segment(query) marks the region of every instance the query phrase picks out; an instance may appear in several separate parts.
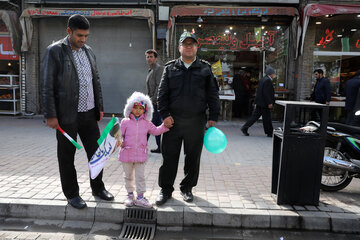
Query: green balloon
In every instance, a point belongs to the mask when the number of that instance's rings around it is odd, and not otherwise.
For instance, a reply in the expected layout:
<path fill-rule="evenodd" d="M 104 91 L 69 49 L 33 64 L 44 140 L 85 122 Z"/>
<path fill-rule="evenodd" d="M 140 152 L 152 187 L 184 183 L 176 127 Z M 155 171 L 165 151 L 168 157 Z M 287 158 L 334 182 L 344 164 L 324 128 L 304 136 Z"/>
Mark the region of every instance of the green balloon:
<path fill-rule="evenodd" d="M 224 151 L 227 145 L 227 140 L 225 135 L 222 131 L 217 128 L 213 127 L 210 127 L 206 132 L 204 136 L 204 144 L 206 149 L 210 152 L 215 154 L 220 153 Z"/>

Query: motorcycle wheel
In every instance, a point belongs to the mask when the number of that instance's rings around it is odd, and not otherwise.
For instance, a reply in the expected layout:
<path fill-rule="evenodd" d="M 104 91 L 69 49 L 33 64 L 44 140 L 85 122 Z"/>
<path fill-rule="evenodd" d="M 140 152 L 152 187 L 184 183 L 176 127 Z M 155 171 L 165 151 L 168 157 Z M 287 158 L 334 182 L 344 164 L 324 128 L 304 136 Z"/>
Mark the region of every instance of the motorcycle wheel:
<path fill-rule="evenodd" d="M 323 165 L 322 174 L 321 184 L 320 188 L 325 191 L 334 192 L 342 189 L 349 185 L 352 180 L 352 177 L 349 177 L 349 175 L 348 171 L 331 167 Z M 333 148 L 329 147 L 325 147 L 324 157 L 325 156 L 327 156 L 345 161 L 348 161 L 346 157 L 339 151 Z"/>

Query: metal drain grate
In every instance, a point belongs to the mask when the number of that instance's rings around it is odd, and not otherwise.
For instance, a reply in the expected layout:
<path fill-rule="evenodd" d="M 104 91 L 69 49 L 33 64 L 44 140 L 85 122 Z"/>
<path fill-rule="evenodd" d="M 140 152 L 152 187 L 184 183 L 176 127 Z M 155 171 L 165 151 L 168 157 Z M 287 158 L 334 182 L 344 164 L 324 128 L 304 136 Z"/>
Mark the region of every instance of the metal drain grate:
<path fill-rule="evenodd" d="M 119 240 L 127 240 L 131 239 L 146 240 L 150 240 L 154 239 L 155 231 L 155 224 L 149 224 L 129 223 L 125 223 L 123 226 L 122 231 L 120 235 Z"/>
<path fill-rule="evenodd" d="M 125 208 L 124 224 L 121 233 L 119 237 L 120 240 L 128 240 L 132 239 L 143 240 L 153 240 L 154 238 L 156 226 L 156 212 L 154 209 L 134 208 Z"/>
<path fill-rule="evenodd" d="M 147 223 L 151 224 L 151 223 L 155 224 L 156 222 L 156 211 L 153 209 L 133 208 L 127 208 L 126 207 L 125 212 L 124 222 L 139 223 Z"/>

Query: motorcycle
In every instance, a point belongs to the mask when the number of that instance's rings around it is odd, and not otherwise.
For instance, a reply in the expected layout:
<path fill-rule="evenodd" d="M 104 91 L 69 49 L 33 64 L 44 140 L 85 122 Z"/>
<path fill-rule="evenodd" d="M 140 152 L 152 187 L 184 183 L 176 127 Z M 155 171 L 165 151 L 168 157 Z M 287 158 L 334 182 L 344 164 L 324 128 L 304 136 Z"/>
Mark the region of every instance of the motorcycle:
<path fill-rule="evenodd" d="M 321 184 L 320 188 L 325 191 L 334 192 L 343 189 L 350 184 L 353 178 L 360 178 L 360 127 L 353 126 L 334 122 L 329 122 L 327 128 L 327 133 L 324 153 Z M 303 127 L 299 129 L 302 132 L 308 132 L 306 133 L 316 132 L 320 128 L 320 124 L 311 120 Z M 360 111 L 355 114 L 360 115 Z"/>

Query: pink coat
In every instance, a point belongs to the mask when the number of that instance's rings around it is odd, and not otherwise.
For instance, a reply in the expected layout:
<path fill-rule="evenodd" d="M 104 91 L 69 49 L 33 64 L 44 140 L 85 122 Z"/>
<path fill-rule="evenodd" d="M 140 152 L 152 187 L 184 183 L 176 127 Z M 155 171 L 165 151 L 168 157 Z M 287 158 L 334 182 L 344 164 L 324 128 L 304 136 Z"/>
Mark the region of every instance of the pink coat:
<path fill-rule="evenodd" d="M 162 124 L 158 128 L 150 121 L 145 119 L 146 114 L 141 115 L 137 121 L 132 113 L 128 118 L 124 118 L 121 122 L 120 128 L 125 146 L 122 148 L 120 148 L 119 157 L 119 161 L 124 162 L 143 162 L 147 161 L 148 153 L 147 134 L 159 135 L 170 130 Z"/>

